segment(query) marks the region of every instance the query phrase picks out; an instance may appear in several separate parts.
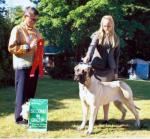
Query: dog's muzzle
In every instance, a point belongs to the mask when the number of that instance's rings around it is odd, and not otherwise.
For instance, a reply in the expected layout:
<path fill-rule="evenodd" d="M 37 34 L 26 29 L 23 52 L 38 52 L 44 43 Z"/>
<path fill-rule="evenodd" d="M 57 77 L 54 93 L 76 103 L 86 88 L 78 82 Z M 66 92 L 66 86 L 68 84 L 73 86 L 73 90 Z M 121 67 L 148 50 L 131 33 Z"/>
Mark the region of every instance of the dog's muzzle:
<path fill-rule="evenodd" d="M 74 76 L 74 80 L 83 84 L 84 84 L 85 80 L 85 74 L 79 74 L 81 75 L 76 75 Z"/>

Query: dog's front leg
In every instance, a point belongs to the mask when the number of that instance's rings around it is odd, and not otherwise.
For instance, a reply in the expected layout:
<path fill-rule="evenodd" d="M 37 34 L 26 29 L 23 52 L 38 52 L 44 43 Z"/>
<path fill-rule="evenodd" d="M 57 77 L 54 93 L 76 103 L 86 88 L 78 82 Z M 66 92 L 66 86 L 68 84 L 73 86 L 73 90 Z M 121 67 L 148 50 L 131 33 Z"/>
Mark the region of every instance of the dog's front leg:
<path fill-rule="evenodd" d="M 86 134 L 91 134 L 92 133 L 95 121 L 98 109 L 98 108 L 95 107 L 97 106 L 90 106 L 90 113 L 89 126 L 87 132 L 86 130 Z"/>
<path fill-rule="evenodd" d="M 87 122 L 87 121 L 88 107 L 86 103 L 83 101 L 81 101 L 82 107 L 82 115 L 83 115 L 82 119 L 83 117 L 81 125 L 78 127 L 78 130 L 80 130 L 84 129 Z"/>

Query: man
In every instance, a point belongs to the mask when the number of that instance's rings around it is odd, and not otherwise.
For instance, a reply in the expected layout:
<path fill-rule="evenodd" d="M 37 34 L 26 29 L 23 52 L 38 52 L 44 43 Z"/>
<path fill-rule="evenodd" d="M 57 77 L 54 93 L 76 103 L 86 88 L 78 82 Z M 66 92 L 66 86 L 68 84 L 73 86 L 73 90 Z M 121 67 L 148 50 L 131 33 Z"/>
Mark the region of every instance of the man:
<path fill-rule="evenodd" d="M 28 7 L 25 9 L 24 16 L 24 21 L 19 25 L 15 26 L 12 30 L 10 37 L 8 48 L 9 51 L 12 55 L 13 53 L 13 67 L 15 70 L 15 84 L 16 96 L 15 115 L 15 120 L 16 124 L 26 124 L 29 122 L 24 120 L 23 119 L 21 115 L 20 117 L 20 114 L 22 110 L 22 104 L 23 104 L 31 98 L 34 98 L 37 84 L 38 76 L 38 68 L 36 69 L 35 76 L 31 78 L 30 75 L 30 73 L 33 62 L 35 51 L 37 47 L 37 42 L 41 37 L 40 33 L 37 31 L 35 27 L 34 27 L 39 15 L 38 11 L 33 7 Z"/>

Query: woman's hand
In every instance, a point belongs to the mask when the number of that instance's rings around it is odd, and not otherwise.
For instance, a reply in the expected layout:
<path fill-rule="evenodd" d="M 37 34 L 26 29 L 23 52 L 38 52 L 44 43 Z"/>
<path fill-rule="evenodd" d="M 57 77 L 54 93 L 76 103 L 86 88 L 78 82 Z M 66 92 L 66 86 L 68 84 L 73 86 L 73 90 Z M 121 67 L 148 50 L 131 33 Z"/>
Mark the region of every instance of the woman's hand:
<path fill-rule="evenodd" d="M 91 59 L 87 56 L 86 55 L 83 59 L 82 57 L 82 61 L 85 63 L 86 63 Z"/>
<path fill-rule="evenodd" d="M 118 74 L 115 74 L 115 80 L 119 79 L 118 78 Z"/>

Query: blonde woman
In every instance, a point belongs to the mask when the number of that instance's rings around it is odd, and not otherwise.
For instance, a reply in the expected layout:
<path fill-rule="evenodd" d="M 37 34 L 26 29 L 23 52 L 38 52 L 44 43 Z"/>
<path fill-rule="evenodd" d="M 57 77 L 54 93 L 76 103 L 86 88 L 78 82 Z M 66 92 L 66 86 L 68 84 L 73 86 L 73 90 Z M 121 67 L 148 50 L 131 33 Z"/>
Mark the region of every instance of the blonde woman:
<path fill-rule="evenodd" d="M 118 77 L 118 64 L 120 47 L 119 44 L 119 39 L 115 32 L 114 27 L 114 21 L 112 16 L 110 15 L 106 15 L 102 17 L 99 30 L 92 34 L 91 39 L 92 37 L 92 40 L 87 53 L 85 57 L 83 58 L 83 62 L 87 63 L 87 62 L 91 61 L 92 62 L 92 66 L 95 70 L 96 75 L 97 74 L 101 81 L 109 81 L 116 80 Z M 103 124 L 108 124 L 108 116 L 109 104 L 107 104 L 103 106 L 104 114 L 104 119 Z"/>

